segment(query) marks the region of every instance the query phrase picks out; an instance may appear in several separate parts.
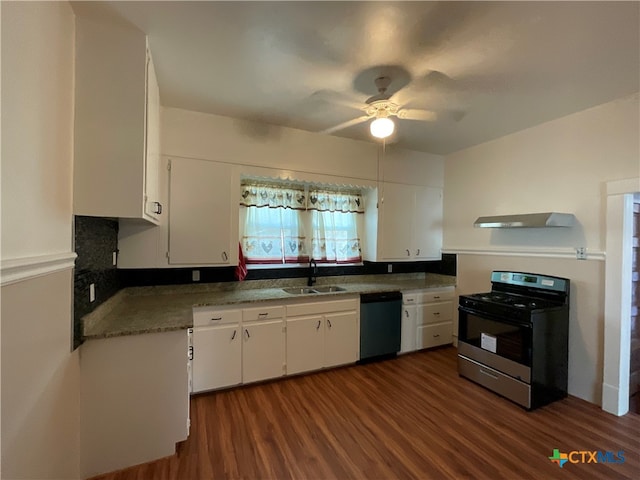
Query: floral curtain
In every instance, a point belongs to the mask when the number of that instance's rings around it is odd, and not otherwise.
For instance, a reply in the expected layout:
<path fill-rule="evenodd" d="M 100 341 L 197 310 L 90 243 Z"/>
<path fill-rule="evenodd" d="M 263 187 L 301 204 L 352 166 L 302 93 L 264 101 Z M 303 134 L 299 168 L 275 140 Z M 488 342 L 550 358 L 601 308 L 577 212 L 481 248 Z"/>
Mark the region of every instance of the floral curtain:
<path fill-rule="evenodd" d="M 308 209 L 322 211 L 364 213 L 364 205 L 360 193 L 351 193 L 318 189 L 309 189 Z"/>
<path fill-rule="evenodd" d="M 241 187 L 241 205 L 246 207 L 246 217 L 243 235 L 241 241 L 241 247 L 247 264 L 274 264 L 307 262 L 309 258 L 306 252 L 306 240 L 301 215 L 304 211 L 306 200 L 304 190 L 284 187 L 254 184 L 248 184 Z"/>
<path fill-rule="evenodd" d="M 356 214 L 351 212 L 329 211 L 314 211 L 312 213 L 312 223 L 313 227 L 312 238 L 312 257 L 319 262 L 334 263 L 357 263 L 361 262 L 360 240 L 358 236 Z"/>
<path fill-rule="evenodd" d="M 255 184 L 249 183 L 241 185 L 241 194 L 240 205 L 258 207 L 283 208 L 299 209 L 306 210 L 306 198 L 304 188 L 293 188 L 285 186 Z"/>
<path fill-rule="evenodd" d="M 333 263 L 357 263 L 362 261 L 360 246 L 360 241 L 357 229 L 357 214 L 364 213 L 364 205 L 360 194 L 341 191 L 333 191 L 325 189 L 309 189 L 308 209 L 312 211 L 312 257 L 320 262 Z"/>

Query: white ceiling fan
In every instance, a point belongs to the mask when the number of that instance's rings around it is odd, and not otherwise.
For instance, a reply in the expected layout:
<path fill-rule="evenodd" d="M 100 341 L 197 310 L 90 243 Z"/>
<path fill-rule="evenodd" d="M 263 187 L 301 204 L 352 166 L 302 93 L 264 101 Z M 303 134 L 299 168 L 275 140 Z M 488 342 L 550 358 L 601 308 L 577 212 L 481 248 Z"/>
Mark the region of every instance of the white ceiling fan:
<path fill-rule="evenodd" d="M 396 117 L 400 119 L 423 121 L 434 121 L 437 117 L 436 113 L 428 110 L 404 108 L 400 105 L 391 101 L 392 95 L 387 93 L 388 88 L 391 83 L 391 78 L 387 76 L 380 76 L 375 79 L 375 86 L 377 87 L 378 93 L 365 101 L 365 105 L 361 106 L 353 105 L 363 111 L 366 114 L 321 131 L 320 133 L 329 134 L 367 121 L 372 119 L 370 126 L 370 131 L 373 136 L 379 138 L 386 138 L 393 134 L 396 125 L 390 117 Z"/>

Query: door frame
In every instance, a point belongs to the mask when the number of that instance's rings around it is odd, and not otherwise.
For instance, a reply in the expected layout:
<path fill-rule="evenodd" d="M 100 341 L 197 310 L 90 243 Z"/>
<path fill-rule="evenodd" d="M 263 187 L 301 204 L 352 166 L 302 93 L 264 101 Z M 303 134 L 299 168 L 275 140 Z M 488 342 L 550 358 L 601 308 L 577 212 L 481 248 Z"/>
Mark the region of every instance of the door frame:
<path fill-rule="evenodd" d="M 640 177 L 629 179 L 607 182 L 606 187 L 606 246 L 605 281 L 604 336 L 604 359 L 602 393 L 602 409 L 617 416 L 626 414 L 629 409 L 629 382 L 631 302 L 633 214 L 634 195 L 640 191 Z"/>

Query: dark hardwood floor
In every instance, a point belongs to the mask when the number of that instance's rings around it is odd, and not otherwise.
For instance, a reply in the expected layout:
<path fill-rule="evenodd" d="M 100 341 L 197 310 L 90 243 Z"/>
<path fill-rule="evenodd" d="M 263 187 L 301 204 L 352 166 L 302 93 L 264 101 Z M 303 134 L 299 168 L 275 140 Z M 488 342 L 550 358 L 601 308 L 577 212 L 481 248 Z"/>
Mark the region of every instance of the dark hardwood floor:
<path fill-rule="evenodd" d="M 530 412 L 458 376 L 456 368 L 456 348 L 448 347 L 405 355 L 392 360 L 338 369 L 193 397 L 191 401 L 191 435 L 174 456 L 95 478 L 103 480 L 192 479 L 493 479 L 612 479 L 640 478 L 640 416 L 632 413 L 620 418 L 606 413 L 596 406 L 572 397 Z M 623 452 L 624 463 L 565 463 L 562 468 L 550 461 L 554 448 L 565 454 L 574 451 Z"/>

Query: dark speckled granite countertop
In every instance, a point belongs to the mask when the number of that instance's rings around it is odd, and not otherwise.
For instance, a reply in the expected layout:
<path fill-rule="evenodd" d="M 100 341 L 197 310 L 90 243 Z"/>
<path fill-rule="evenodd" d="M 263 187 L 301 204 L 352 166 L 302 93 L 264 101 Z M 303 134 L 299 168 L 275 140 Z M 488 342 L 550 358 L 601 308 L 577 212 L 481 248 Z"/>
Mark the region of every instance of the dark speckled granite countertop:
<path fill-rule="evenodd" d="M 455 285 L 456 277 L 434 274 L 415 273 L 359 276 L 319 277 L 316 285 L 338 285 L 346 289 L 342 292 L 298 294 L 289 294 L 281 289 L 288 287 L 305 286 L 305 278 L 254 281 L 148 287 L 136 287 L 123 289 L 82 319 L 84 340 L 186 329 L 193 325 L 192 310 L 193 306 L 221 306 L 269 301 L 279 302 L 300 299 L 317 300 L 330 297 L 334 299 L 343 296 L 392 291 L 406 291 Z"/>

